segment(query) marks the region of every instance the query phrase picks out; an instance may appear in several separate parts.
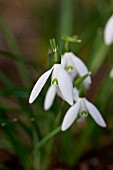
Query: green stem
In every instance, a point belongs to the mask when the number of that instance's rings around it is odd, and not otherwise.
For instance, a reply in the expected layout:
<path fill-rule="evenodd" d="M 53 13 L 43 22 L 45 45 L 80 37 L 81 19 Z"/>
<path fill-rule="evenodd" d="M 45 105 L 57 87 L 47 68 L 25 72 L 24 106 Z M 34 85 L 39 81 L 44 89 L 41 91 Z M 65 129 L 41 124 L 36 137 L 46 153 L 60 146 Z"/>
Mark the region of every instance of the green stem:
<path fill-rule="evenodd" d="M 59 21 L 60 21 L 58 26 L 59 30 L 58 33 L 59 31 L 58 38 L 60 39 L 62 34 L 65 35 L 70 35 L 72 32 L 72 27 L 73 21 L 72 23 L 73 17 L 73 3 L 72 5 L 73 0 L 61 0 L 60 4 L 61 6 L 60 12 L 60 16 L 58 17 L 60 17 Z M 61 51 L 63 45 L 61 41 L 59 41 L 59 47 Z"/>
<path fill-rule="evenodd" d="M 69 50 L 69 45 L 68 41 L 65 41 L 65 45 L 64 48 L 65 46 L 65 51 L 68 52 Z"/>
<path fill-rule="evenodd" d="M 79 138 L 77 141 L 75 149 L 76 155 L 74 158 L 73 162 L 75 163 L 73 164 L 77 164 L 77 162 L 80 158 L 83 153 L 85 147 L 90 138 L 90 137 L 94 130 L 95 124 L 95 122 L 90 121 L 86 124 L 88 125 L 83 129 Z"/>
<path fill-rule="evenodd" d="M 60 126 L 55 129 L 41 140 L 35 147 L 34 150 L 34 152 L 37 151 L 43 146 L 52 138 L 57 134 L 60 132 L 61 128 Z"/>

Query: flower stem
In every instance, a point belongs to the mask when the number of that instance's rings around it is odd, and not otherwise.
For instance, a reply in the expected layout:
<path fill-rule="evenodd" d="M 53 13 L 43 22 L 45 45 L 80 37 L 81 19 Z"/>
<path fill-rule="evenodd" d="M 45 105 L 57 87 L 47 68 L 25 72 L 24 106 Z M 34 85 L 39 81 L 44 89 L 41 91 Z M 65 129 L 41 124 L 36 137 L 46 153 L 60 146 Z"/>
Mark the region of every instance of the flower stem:
<path fill-rule="evenodd" d="M 34 151 L 38 151 L 42 146 L 46 144 L 46 142 L 50 140 L 52 138 L 57 134 L 60 132 L 61 128 L 60 126 L 55 129 L 50 133 L 46 136 L 35 146 Z"/>

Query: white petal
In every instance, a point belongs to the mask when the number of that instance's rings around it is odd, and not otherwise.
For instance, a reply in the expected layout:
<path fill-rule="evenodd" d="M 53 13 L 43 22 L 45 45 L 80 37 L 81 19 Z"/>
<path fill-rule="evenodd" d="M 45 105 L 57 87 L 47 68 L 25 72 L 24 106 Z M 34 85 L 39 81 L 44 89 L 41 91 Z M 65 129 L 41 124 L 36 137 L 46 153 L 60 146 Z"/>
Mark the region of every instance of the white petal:
<path fill-rule="evenodd" d="M 53 85 L 51 85 L 48 90 L 45 97 L 44 106 L 45 111 L 46 110 L 50 109 L 50 108 L 52 105 L 54 101 L 56 94 L 56 87 Z"/>
<path fill-rule="evenodd" d="M 106 127 L 106 124 L 100 113 L 96 107 L 90 102 L 86 99 L 84 98 L 85 103 L 88 111 L 89 113 L 96 122 L 97 124 L 103 127 Z"/>
<path fill-rule="evenodd" d="M 73 105 L 73 86 L 70 78 L 68 74 L 59 63 L 58 72 L 58 82 L 59 88 L 65 100 L 66 101 L 71 105 Z"/>
<path fill-rule="evenodd" d="M 61 64 L 63 67 L 64 69 L 66 67 L 67 61 L 67 53 L 63 53 L 65 54 L 61 56 Z"/>
<path fill-rule="evenodd" d="M 50 75 L 52 71 L 53 67 L 49 70 L 50 71 L 45 72 L 38 80 L 34 86 L 31 93 L 29 100 L 29 103 L 32 103 L 34 101 L 41 91 L 46 82 Z"/>
<path fill-rule="evenodd" d="M 67 130 L 69 128 L 76 118 L 79 111 L 80 105 L 80 101 L 76 101 L 78 102 L 76 103 L 72 106 L 70 108 L 67 112 L 63 120 L 62 126 L 61 129 L 63 131 Z"/>
<path fill-rule="evenodd" d="M 68 52 L 64 53 L 64 54 L 61 59 L 61 64 L 63 65 L 63 69 L 64 67 L 68 73 L 70 77 L 72 82 L 73 82 L 76 76 L 77 76 L 77 72 L 73 64 L 73 61 L 71 61 L 71 57 L 69 56 L 73 53 Z M 67 70 L 67 69 L 70 65 L 73 69 L 74 70 Z"/>
<path fill-rule="evenodd" d="M 109 74 L 109 76 L 112 80 L 113 78 L 113 68 L 112 68 Z"/>
<path fill-rule="evenodd" d="M 73 88 L 74 100 L 75 101 L 77 101 L 79 97 L 79 92 L 77 88 Z"/>
<path fill-rule="evenodd" d="M 60 64 L 54 64 L 54 67 L 51 78 L 51 84 L 54 79 L 58 79 L 58 65 Z"/>
<path fill-rule="evenodd" d="M 108 46 L 109 45 L 113 43 L 113 15 L 112 15 L 109 20 L 108 20 L 106 25 L 105 27 L 104 36 L 105 42 Z"/>
<path fill-rule="evenodd" d="M 86 66 L 81 59 L 76 56 L 75 56 L 72 52 L 70 56 L 71 58 L 71 59 L 73 62 L 77 71 L 79 72 L 77 73 L 81 76 L 83 76 L 88 73 L 88 70 Z M 91 79 L 89 75 L 84 81 L 84 83 L 86 87 L 87 89 L 91 83 Z"/>
<path fill-rule="evenodd" d="M 76 70 L 69 72 L 68 70 L 68 73 L 72 82 L 74 81 L 77 75 L 77 71 Z"/>
<path fill-rule="evenodd" d="M 62 95 L 61 90 L 60 92 L 59 86 L 56 86 L 57 95 L 63 99 L 64 100 L 65 100 L 63 96 Z"/>

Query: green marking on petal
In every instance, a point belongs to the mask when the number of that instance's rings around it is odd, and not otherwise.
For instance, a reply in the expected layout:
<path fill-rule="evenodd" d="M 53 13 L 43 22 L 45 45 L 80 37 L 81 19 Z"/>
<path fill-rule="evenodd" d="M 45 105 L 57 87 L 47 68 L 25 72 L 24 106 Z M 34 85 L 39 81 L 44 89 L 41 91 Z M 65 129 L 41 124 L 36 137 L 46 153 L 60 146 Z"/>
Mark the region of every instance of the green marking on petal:
<path fill-rule="evenodd" d="M 88 112 L 85 110 L 81 112 L 80 115 L 82 117 L 87 117 L 88 116 Z"/>
<path fill-rule="evenodd" d="M 53 86 L 54 85 L 58 85 L 58 79 L 56 78 L 55 77 L 52 81 Z"/>
<path fill-rule="evenodd" d="M 68 66 L 67 65 L 66 70 L 69 71 L 73 70 L 73 67 L 72 66 Z"/>

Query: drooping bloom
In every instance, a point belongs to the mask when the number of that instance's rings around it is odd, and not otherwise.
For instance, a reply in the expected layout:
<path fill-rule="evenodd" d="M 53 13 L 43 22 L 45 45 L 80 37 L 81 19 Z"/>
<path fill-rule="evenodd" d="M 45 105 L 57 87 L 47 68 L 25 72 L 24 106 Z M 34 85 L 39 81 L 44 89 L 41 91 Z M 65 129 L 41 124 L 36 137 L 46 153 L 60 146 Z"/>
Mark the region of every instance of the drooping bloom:
<path fill-rule="evenodd" d="M 52 72 L 51 80 L 51 84 L 57 86 L 58 86 L 65 101 L 66 101 L 71 105 L 73 105 L 73 86 L 69 76 L 62 66 L 61 64 L 54 64 L 54 65 L 51 69 L 46 72 L 40 77 L 36 83 L 33 88 L 29 99 L 29 103 L 32 103 L 34 101 L 41 91 L 46 82 Z M 53 96 L 54 98 L 54 93 Z"/>
<path fill-rule="evenodd" d="M 89 113 L 93 119 L 94 119 L 97 124 L 103 127 L 106 127 L 106 124 L 100 113 L 96 107 L 90 102 L 85 98 L 78 98 L 76 103 L 74 105 L 70 107 L 65 116 L 62 124 L 61 130 L 64 131 L 68 129 L 79 115 L 80 118 L 85 118 Z"/>
<path fill-rule="evenodd" d="M 112 15 L 107 22 L 105 28 L 104 33 L 104 37 L 106 45 L 111 45 L 113 42 L 113 15 Z"/>
<path fill-rule="evenodd" d="M 73 82 L 75 78 L 78 74 L 80 77 L 81 77 L 88 73 L 88 70 L 86 66 L 80 58 L 79 58 L 71 52 L 67 52 L 62 56 L 61 61 L 61 63 L 65 69 L 66 69 L 70 76 L 72 80 Z M 84 81 L 85 82 L 83 82 L 86 88 L 90 88 L 89 87 L 91 83 L 91 79 L 89 75 Z"/>

